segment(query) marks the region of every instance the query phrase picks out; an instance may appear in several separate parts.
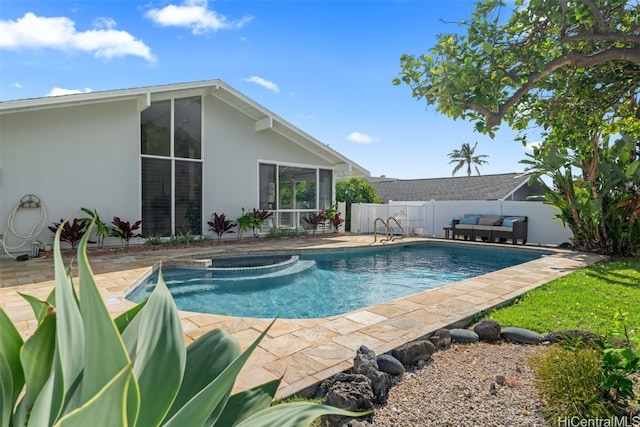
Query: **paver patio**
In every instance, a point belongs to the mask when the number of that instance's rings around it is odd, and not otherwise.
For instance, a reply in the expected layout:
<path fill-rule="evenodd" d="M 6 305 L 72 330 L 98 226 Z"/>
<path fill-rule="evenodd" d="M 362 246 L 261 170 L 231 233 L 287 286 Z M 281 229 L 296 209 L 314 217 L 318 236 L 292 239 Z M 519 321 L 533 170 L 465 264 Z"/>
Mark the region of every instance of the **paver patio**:
<path fill-rule="evenodd" d="M 285 397 L 305 390 L 337 373 L 352 367 L 355 352 L 360 345 L 365 345 L 378 354 L 387 352 L 405 343 L 428 335 L 438 328 L 466 322 L 477 313 L 505 303 L 527 291 L 580 268 L 604 260 L 599 255 L 543 248 L 555 253 L 523 264 L 349 313 L 321 319 L 278 319 L 272 328 L 248 361 L 236 382 L 236 391 L 283 377 L 276 397 Z M 261 239 L 229 244 L 113 254 L 91 255 L 90 262 L 99 288 L 111 313 L 115 316 L 132 307 L 133 303 L 124 298 L 125 294 L 154 264 L 179 256 L 247 252 L 252 253 L 294 250 L 339 250 L 373 245 L 373 235 L 327 236 L 297 239 Z M 52 257 L 19 262 L 5 256 L 0 262 L 0 304 L 25 338 L 34 332 L 36 322 L 30 306 L 17 292 L 27 293 L 44 299 L 54 286 Z M 245 318 L 186 312 L 180 312 L 187 344 L 213 328 L 222 328 L 237 338 L 244 350 L 265 329 L 272 319 Z M 405 238 L 384 245 L 407 244 L 431 241 L 424 238 Z M 483 243 L 456 242 L 436 239 L 450 244 L 487 245 Z M 496 245 L 504 249 L 510 245 Z"/>

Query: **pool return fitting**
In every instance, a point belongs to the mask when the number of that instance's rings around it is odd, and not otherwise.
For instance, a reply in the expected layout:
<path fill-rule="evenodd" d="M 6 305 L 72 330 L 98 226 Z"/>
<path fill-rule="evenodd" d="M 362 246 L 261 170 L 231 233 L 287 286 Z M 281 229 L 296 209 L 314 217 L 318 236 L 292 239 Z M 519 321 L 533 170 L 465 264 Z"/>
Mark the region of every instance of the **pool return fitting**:
<path fill-rule="evenodd" d="M 28 194 L 21 198 L 19 202 L 8 217 L 7 224 L 4 234 L 0 238 L 4 252 L 12 258 L 20 260 L 28 259 L 28 255 L 14 256 L 11 252 L 18 250 L 30 241 L 33 242 L 40 235 L 46 224 L 46 210 L 39 197 L 32 194 Z M 39 210 L 39 217 L 31 229 L 25 234 L 20 233 L 16 229 L 15 219 L 21 210 L 33 210 L 35 209 Z M 22 242 L 16 246 L 9 246 L 6 239 L 11 236 Z M 33 249 L 34 253 L 37 249 Z"/>

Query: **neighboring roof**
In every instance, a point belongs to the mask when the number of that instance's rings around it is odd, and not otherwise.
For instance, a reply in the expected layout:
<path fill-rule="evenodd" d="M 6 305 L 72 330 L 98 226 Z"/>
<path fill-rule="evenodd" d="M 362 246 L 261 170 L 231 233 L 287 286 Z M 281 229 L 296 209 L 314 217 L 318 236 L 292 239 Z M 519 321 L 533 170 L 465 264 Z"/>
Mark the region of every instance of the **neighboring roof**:
<path fill-rule="evenodd" d="M 517 190 L 527 185 L 528 177 L 520 173 L 507 173 L 490 175 L 404 180 L 395 178 L 377 177 L 368 177 L 367 179 L 377 190 L 377 194 L 385 203 L 390 200 L 403 201 L 457 200 L 504 200 L 508 198 Z M 533 190 L 534 194 L 542 194 L 542 188 L 537 185 Z"/>
<path fill-rule="evenodd" d="M 369 176 L 369 171 L 296 127 L 234 89 L 219 79 L 210 80 L 187 83 L 182 83 L 127 89 L 94 92 L 0 102 L 0 115 L 32 110 L 37 110 L 126 100 L 131 99 L 137 101 L 139 111 L 142 111 L 151 104 L 151 95 L 165 92 L 184 91 L 193 94 L 212 95 L 256 121 L 256 131 L 271 129 L 286 138 L 329 162 L 340 166 L 339 171 L 354 177 Z"/>

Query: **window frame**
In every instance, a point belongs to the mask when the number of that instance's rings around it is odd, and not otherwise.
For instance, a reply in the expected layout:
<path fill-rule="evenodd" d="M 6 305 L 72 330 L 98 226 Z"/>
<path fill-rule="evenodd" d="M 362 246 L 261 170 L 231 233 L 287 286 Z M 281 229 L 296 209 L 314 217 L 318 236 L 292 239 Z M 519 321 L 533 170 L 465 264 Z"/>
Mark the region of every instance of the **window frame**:
<path fill-rule="evenodd" d="M 178 221 L 176 221 L 176 203 L 177 199 L 176 194 L 176 162 L 191 162 L 200 164 L 200 182 L 199 207 L 200 229 L 196 230 L 198 235 L 202 234 L 204 221 L 202 213 L 204 204 L 203 195 L 203 185 L 204 163 L 203 157 L 204 147 L 204 97 L 201 95 L 185 95 L 179 96 L 163 97 L 152 101 L 151 104 L 157 103 L 170 102 L 170 108 L 169 114 L 170 120 L 170 128 L 169 155 L 149 154 L 143 153 L 142 135 L 143 115 L 146 110 L 141 111 L 139 115 L 140 142 L 139 144 L 140 162 L 139 164 L 140 176 L 141 217 L 143 218 L 142 227 L 144 231 L 145 223 L 144 217 L 145 203 L 143 196 L 144 189 L 143 186 L 144 181 L 142 164 L 144 159 L 148 159 L 169 160 L 171 169 L 170 176 L 170 227 L 168 231 L 170 235 L 175 235 L 178 230 L 176 228 Z M 181 101 L 199 98 L 200 111 L 199 124 L 199 158 L 178 157 L 175 152 L 176 136 L 176 101 Z"/>

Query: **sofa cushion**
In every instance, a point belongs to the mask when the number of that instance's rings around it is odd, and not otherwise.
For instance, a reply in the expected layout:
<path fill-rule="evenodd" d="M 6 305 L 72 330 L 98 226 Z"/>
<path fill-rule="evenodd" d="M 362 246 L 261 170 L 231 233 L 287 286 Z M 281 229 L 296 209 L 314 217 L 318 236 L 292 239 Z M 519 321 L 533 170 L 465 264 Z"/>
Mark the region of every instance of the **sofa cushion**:
<path fill-rule="evenodd" d="M 455 226 L 456 230 L 471 230 L 477 227 L 476 225 L 472 224 L 458 224 Z"/>
<path fill-rule="evenodd" d="M 502 221 L 501 218 L 489 217 L 482 217 L 478 219 L 478 225 L 487 226 L 489 226 L 500 225 Z"/>
<path fill-rule="evenodd" d="M 474 217 L 476 216 L 472 217 L 460 217 L 459 220 L 459 224 L 474 225 L 476 225 L 478 222 L 478 217 Z"/>
<path fill-rule="evenodd" d="M 526 222 L 526 217 L 522 216 L 506 216 L 508 217 L 504 217 L 504 219 L 508 219 L 512 221 Z"/>
<path fill-rule="evenodd" d="M 506 218 L 502 220 L 501 226 L 503 227 L 507 227 L 512 228 L 514 220 Z"/>
<path fill-rule="evenodd" d="M 477 225 L 473 227 L 471 227 L 475 230 L 492 230 L 496 228 L 495 226 L 489 225 Z"/>

